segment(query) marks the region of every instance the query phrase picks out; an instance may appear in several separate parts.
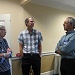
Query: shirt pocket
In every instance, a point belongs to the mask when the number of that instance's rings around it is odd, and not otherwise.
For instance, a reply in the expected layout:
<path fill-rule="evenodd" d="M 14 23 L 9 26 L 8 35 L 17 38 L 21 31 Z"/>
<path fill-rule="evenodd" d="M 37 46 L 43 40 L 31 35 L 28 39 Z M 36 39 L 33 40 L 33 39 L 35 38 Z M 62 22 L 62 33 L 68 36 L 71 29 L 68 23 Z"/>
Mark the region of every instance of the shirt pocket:
<path fill-rule="evenodd" d="M 33 41 L 35 40 L 32 41 L 32 42 L 34 45 L 38 45 L 38 40 Z"/>

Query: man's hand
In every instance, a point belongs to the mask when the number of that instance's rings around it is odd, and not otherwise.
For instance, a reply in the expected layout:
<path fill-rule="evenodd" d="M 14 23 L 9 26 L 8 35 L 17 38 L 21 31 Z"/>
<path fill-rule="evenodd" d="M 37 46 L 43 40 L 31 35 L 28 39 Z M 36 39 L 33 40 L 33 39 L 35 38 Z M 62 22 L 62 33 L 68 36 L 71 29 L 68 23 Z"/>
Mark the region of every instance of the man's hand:
<path fill-rule="evenodd" d="M 4 57 L 7 58 L 11 57 L 9 56 L 11 55 L 7 52 L 8 53 L 4 53 Z"/>
<path fill-rule="evenodd" d="M 55 51 L 55 53 L 59 54 L 63 54 L 62 53 L 60 49 L 60 46 L 58 46 L 58 50 Z"/>
<path fill-rule="evenodd" d="M 63 53 L 59 50 L 58 50 L 56 51 L 54 51 L 56 52 L 54 53 L 61 54 Z"/>

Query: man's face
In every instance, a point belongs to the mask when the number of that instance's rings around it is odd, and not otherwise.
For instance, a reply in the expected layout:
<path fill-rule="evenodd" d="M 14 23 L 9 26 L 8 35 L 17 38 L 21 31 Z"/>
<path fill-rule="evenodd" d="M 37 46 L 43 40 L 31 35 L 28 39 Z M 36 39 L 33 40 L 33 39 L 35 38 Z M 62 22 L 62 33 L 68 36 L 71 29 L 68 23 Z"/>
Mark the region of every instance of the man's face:
<path fill-rule="evenodd" d="M 0 36 L 3 37 L 6 35 L 6 29 L 4 28 L 2 29 L 0 29 Z"/>
<path fill-rule="evenodd" d="M 73 25 L 70 23 L 68 19 L 67 18 L 64 22 L 63 27 L 64 25 L 64 30 L 67 31 L 72 30 L 73 29 Z"/>
<path fill-rule="evenodd" d="M 33 29 L 34 25 L 34 19 L 33 18 L 29 18 L 29 22 L 27 24 L 28 29 Z"/>

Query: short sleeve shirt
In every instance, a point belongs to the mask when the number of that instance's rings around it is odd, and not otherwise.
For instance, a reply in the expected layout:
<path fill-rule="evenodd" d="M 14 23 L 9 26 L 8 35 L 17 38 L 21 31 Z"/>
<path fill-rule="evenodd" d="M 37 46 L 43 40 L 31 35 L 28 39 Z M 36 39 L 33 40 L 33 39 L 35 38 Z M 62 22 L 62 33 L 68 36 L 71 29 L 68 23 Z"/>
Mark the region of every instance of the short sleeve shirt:
<path fill-rule="evenodd" d="M 2 72 L 6 71 L 10 69 L 9 58 L 4 58 L 4 59 L 3 63 L 0 63 L 0 72 Z M 7 48 L 9 48 L 8 44 L 6 40 L 7 39 L 0 39 L 0 53 L 6 53 L 7 52 Z M 2 56 L 2 58 L 3 58 L 3 57 Z M 1 59 L 1 58 L 0 57 L 0 59 Z"/>
<path fill-rule="evenodd" d="M 23 53 L 28 53 L 32 52 L 35 53 L 39 53 L 38 50 L 38 44 L 41 43 L 42 39 L 43 41 L 42 37 L 41 32 L 38 31 L 33 29 L 32 33 L 30 34 L 28 30 L 26 30 L 22 31 L 18 37 L 18 41 L 23 45 Z"/>

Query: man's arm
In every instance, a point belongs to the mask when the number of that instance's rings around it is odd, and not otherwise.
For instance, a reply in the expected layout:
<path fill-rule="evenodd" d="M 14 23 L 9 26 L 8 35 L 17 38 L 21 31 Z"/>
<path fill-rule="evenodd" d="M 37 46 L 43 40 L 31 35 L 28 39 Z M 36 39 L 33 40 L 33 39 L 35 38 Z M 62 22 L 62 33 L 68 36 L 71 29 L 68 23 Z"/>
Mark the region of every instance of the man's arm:
<path fill-rule="evenodd" d="M 55 51 L 55 53 L 60 54 L 62 54 L 61 50 L 58 48 L 61 46 L 56 47 L 59 49 Z"/>
<path fill-rule="evenodd" d="M 42 48 L 41 41 L 38 46 L 39 55 L 41 56 L 42 50 Z"/>
<path fill-rule="evenodd" d="M 0 57 L 4 57 L 4 53 L 0 53 Z"/>
<path fill-rule="evenodd" d="M 23 57 L 23 46 L 20 42 L 19 45 L 19 46 L 21 57 Z"/>
<path fill-rule="evenodd" d="M 63 53 L 59 50 L 58 50 L 56 51 L 54 51 L 56 52 L 54 53 L 61 54 Z"/>
<path fill-rule="evenodd" d="M 0 53 L 0 57 L 10 58 L 8 57 L 10 57 L 10 53 L 8 52 L 12 52 L 10 48 L 7 48 L 7 52 L 5 53 Z"/>

